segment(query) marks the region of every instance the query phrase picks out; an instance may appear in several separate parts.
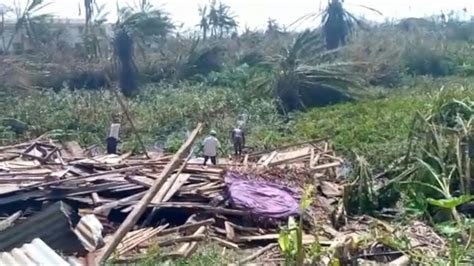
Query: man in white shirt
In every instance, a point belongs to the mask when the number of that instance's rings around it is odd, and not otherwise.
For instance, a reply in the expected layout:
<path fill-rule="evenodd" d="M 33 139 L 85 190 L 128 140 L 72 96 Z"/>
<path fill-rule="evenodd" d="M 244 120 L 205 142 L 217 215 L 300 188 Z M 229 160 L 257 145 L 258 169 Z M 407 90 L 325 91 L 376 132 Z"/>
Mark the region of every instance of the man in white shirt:
<path fill-rule="evenodd" d="M 216 137 L 216 133 L 213 129 L 212 131 L 211 129 L 210 136 L 206 137 L 203 143 L 204 148 L 203 156 L 204 154 L 204 163 L 202 164 L 206 165 L 208 160 L 210 159 L 213 165 L 216 165 L 217 163 L 216 159 L 217 153 L 218 148 L 220 148 L 220 143 L 218 139 Z"/>
<path fill-rule="evenodd" d="M 113 116 L 113 121 L 110 128 L 109 135 L 109 136 L 106 141 L 107 143 L 107 153 L 110 154 L 117 154 L 117 147 L 119 140 L 119 135 L 120 127 L 121 125 L 119 116 Z"/>

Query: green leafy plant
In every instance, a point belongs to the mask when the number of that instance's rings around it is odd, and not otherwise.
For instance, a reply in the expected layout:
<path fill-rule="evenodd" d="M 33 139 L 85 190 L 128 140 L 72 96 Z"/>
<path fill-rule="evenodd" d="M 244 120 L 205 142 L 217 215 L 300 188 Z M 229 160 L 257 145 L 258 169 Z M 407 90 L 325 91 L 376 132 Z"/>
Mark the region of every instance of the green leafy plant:
<path fill-rule="evenodd" d="M 300 202 L 300 216 L 297 223 L 293 217 L 289 217 L 287 227 L 280 231 L 278 241 L 280 248 L 285 255 L 285 259 L 286 265 L 291 265 L 292 262 L 294 262 L 298 265 L 304 265 L 305 255 L 305 248 L 303 244 L 303 217 L 304 213 L 310 206 L 312 202 L 312 194 L 314 190 L 314 186 L 309 186 L 304 189 L 303 195 Z"/>

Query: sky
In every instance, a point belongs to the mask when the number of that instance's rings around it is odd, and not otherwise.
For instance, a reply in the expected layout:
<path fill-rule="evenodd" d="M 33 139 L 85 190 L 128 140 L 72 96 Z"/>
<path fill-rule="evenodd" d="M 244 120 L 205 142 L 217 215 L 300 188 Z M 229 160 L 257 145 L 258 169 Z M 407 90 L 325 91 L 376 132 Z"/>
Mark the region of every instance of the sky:
<path fill-rule="evenodd" d="M 466 8 L 468 17 L 474 14 L 474 0 L 345 0 L 347 8 L 354 13 L 376 21 L 381 21 L 406 17 L 422 17 L 454 10 L 459 11 Z M 240 26 L 253 29 L 265 27 L 269 18 L 276 19 L 279 24 L 288 26 L 305 14 L 316 12 L 327 4 L 327 0 L 221 0 L 229 5 L 236 16 Z M 148 0 L 156 6 L 161 7 L 169 13 L 176 24 L 189 28 L 193 27 L 199 22 L 198 7 L 209 2 L 209 0 Z M 79 5 L 84 0 L 50 0 L 51 4 L 45 11 L 64 18 L 82 18 L 79 14 Z M 120 6 L 132 5 L 139 0 L 96 0 L 100 4 L 105 4 L 110 14 L 110 20 L 115 20 L 117 1 Z M 27 0 L 0 0 L 0 4 L 11 6 L 16 1 L 24 5 Z M 384 15 L 382 16 L 357 6 L 362 5 L 379 10 Z M 304 22 L 296 27 L 306 27 Z"/>

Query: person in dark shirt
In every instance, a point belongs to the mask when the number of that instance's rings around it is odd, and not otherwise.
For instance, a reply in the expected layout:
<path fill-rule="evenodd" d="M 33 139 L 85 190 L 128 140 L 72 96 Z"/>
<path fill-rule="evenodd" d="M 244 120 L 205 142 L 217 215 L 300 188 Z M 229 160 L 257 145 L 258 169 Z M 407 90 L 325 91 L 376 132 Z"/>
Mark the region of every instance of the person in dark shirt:
<path fill-rule="evenodd" d="M 236 156 L 240 156 L 242 153 L 242 149 L 245 145 L 245 135 L 243 130 L 242 130 L 240 125 L 239 125 L 232 130 L 231 138 L 233 145 L 234 149 L 234 153 Z"/>

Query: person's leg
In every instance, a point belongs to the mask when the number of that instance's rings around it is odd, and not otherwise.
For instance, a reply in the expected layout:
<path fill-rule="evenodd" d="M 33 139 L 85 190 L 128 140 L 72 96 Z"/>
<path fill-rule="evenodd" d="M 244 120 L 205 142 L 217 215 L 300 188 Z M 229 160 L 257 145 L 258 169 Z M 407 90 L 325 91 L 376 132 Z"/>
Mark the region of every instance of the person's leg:
<path fill-rule="evenodd" d="M 234 155 L 238 155 L 238 143 L 237 139 L 234 139 L 233 141 Z"/>
<path fill-rule="evenodd" d="M 209 158 L 209 156 L 204 156 L 204 160 L 203 165 L 205 166 L 206 165 Z"/>
<path fill-rule="evenodd" d="M 242 141 L 239 141 L 238 146 L 238 154 L 239 156 L 242 155 Z"/>
<path fill-rule="evenodd" d="M 107 153 L 110 154 L 117 154 L 117 139 L 113 138 L 114 137 L 110 137 L 106 139 L 107 145 Z"/>
<path fill-rule="evenodd" d="M 217 164 L 216 156 L 212 156 L 211 158 L 210 156 L 212 164 L 215 165 Z"/>

